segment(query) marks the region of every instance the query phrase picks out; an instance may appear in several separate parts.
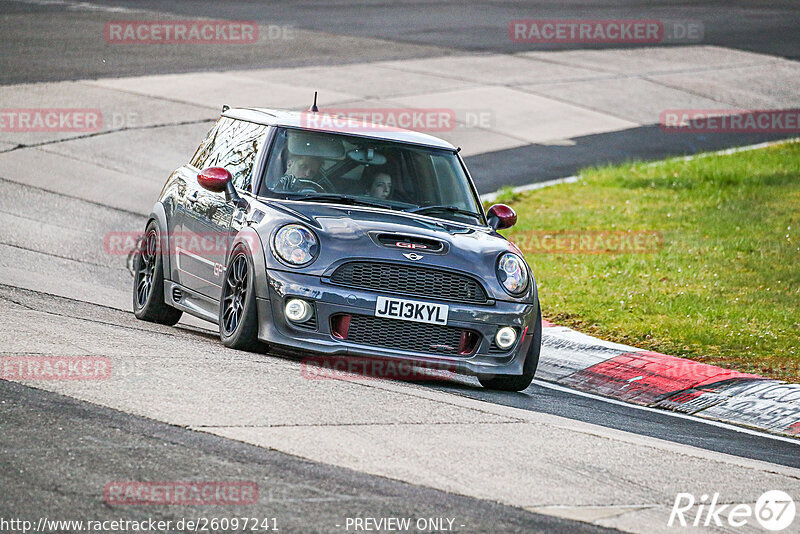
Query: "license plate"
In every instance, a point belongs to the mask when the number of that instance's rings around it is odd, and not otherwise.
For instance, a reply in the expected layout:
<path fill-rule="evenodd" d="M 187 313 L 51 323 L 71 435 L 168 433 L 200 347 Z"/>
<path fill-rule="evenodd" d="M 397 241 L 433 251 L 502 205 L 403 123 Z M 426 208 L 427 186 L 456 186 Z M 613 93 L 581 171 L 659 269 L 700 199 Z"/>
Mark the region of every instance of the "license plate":
<path fill-rule="evenodd" d="M 375 312 L 375 316 L 432 324 L 446 325 L 448 315 L 449 307 L 446 305 L 394 298 L 378 297 Z"/>

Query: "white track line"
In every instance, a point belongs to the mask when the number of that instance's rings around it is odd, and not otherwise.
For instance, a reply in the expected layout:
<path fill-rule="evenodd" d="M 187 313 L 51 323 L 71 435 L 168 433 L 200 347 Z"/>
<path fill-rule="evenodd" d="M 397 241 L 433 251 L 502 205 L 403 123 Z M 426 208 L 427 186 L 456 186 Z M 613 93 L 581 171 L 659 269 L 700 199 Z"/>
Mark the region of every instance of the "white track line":
<path fill-rule="evenodd" d="M 660 165 L 677 161 L 690 161 L 696 159 L 701 159 L 707 157 L 722 155 L 728 155 L 736 153 L 750 151 L 777 145 L 796 142 L 800 141 L 799 137 L 775 141 L 765 142 L 757 144 L 731 148 L 713 152 L 706 152 L 687 156 L 670 158 L 660 161 L 654 162 L 648 165 L 648 167 Z"/>
<path fill-rule="evenodd" d="M 95 11 L 115 13 L 138 13 L 149 12 L 149 10 L 107 6 L 84 1 L 62 0 L 10 0 L 20 3 L 43 6 L 47 7 L 54 6 L 66 7 L 68 10 L 89 11 Z"/>
<path fill-rule="evenodd" d="M 570 176 L 568 177 L 560 178 L 541 182 L 537 182 L 512 188 L 512 192 L 516 193 L 544 188 L 564 183 L 574 183 L 578 181 L 578 176 Z M 500 190 L 490 193 L 485 194 L 480 197 L 483 202 L 492 202 L 498 197 L 501 192 Z"/>
<path fill-rule="evenodd" d="M 740 152 L 750 151 L 786 143 L 800 142 L 800 138 L 791 138 L 782 140 L 766 142 L 757 144 L 731 148 L 713 152 L 705 152 L 688 156 L 668 158 L 662 161 L 653 162 L 648 164 L 647 167 L 655 166 L 678 161 L 688 161 L 713 156 L 724 155 L 728 155 Z M 511 188 L 512 193 L 517 193 L 544 188 L 564 183 L 574 183 L 578 181 L 579 177 L 575 175 L 572 176 L 528 184 Z M 501 190 L 479 196 L 483 202 L 493 202 L 500 195 Z"/>
<path fill-rule="evenodd" d="M 669 416 L 689 420 L 735 431 L 746 434 L 785 442 L 800 446 L 800 440 L 762 432 L 748 428 L 688 414 L 634 404 L 619 400 L 573 389 L 555 384 L 550 382 L 534 379 L 533 383 L 542 387 L 558 391 L 572 394 L 608 403 Z"/>

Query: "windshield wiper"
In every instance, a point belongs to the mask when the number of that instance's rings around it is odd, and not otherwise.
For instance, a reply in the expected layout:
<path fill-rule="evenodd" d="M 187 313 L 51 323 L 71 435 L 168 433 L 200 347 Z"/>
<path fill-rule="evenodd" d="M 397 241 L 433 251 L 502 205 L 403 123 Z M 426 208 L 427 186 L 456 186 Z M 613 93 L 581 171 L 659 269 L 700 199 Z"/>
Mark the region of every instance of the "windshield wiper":
<path fill-rule="evenodd" d="M 458 208 L 457 206 L 447 205 L 434 205 L 430 206 L 424 206 L 408 210 L 408 212 L 422 214 L 440 212 L 446 212 L 470 216 L 474 217 L 480 220 L 481 219 L 481 215 L 475 212 Z"/>
<path fill-rule="evenodd" d="M 363 200 L 358 198 L 346 195 L 328 194 L 321 194 L 317 195 L 310 195 L 302 197 L 292 197 L 291 200 L 314 201 L 327 201 L 345 204 L 356 205 L 360 205 L 390 209 L 394 209 L 391 205 L 367 200 Z"/>

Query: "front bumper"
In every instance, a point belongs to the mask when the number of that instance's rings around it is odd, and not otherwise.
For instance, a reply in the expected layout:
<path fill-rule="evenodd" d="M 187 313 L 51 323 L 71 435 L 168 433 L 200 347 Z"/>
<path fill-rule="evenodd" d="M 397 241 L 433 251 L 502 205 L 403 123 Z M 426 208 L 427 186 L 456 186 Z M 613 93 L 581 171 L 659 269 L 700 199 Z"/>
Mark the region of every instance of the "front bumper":
<path fill-rule="evenodd" d="M 356 343 L 334 337 L 331 330 L 331 316 L 341 314 L 373 316 L 378 296 L 391 297 L 395 295 L 338 286 L 323 282 L 319 277 L 290 272 L 270 270 L 268 274 L 268 298 L 258 298 L 259 339 L 270 345 L 297 353 L 302 352 L 333 356 L 348 356 L 371 357 L 408 361 L 423 365 L 445 367 L 453 372 L 465 374 L 496 374 L 521 375 L 524 362 L 534 336 L 534 324 L 538 311 L 535 304 L 496 301 L 487 305 L 441 302 L 449 306 L 448 326 L 471 331 L 480 335 L 469 355 L 444 355 L 431 352 L 402 350 L 397 348 Z M 292 298 L 301 298 L 313 303 L 315 310 L 316 327 L 294 325 L 284 317 L 285 302 Z M 502 352 L 491 344 L 498 329 L 504 326 L 516 327 L 519 339 L 508 351 Z M 430 299 L 409 297 L 416 300 L 436 301 Z"/>

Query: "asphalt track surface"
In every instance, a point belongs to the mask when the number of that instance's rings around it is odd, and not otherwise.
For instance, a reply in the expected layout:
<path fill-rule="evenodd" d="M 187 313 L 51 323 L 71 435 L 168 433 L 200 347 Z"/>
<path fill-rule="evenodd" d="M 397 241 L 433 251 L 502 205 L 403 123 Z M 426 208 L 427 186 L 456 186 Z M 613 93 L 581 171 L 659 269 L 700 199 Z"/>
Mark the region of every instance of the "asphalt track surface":
<path fill-rule="evenodd" d="M 140 521 L 149 518 L 176 521 L 201 517 L 241 517 L 274 518 L 280 532 L 327 532 L 344 530 L 347 517 L 377 517 L 452 518 L 454 527 L 467 532 L 603 532 L 607 530 L 587 524 L 527 512 L 519 509 L 312 462 L 297 457 L 183 429 L 0 380 L 0 418 L 3 438 L 0 442 L 3 494 L 0 500 L 0 517 L 38 517 L 103 521 L 121 518 Z M 243 480 L 259 484 L 259 504 L 229 507 L 166 506 L 110 507 L 104 503 L 103 488 L 111 480 L 188 480 L 200 474 L 207 480 Z"/>
<path fill-rule="evenodd" d="M 121 510 L 105 506 L 100 489 L 109 479 L 177 480 L 200 472 L 258 481 L 271 498 L 245 514 L 279 518 L 286 531 L 330 531 L 347 516 L 457 517 L 465 531 L 576 532 L 600 531 L 597 527 L 332 466 L 155 421 L 34 388 L 0 380 L 0 517 L 49 515 L 62 518 L 191 517 L 197 510 L 153 507 Z M 645 16 L 644 2 L 617 2 L 612 9 L 593 3 L 540 5 L 518 2 L 464 4 L 460 2 L 367 2 L 355 10 L 336 5 L 286 2 L 265 5 L 248 2 L 191 2 L 93 2 L 100 5 L 148 8 L 177 17 L 198 16 L 255 19 L 268 24 L 288 24 L 311 31 L 308 38 L 317 44 L 299 52 L 285 49 L 267 57 L 233 58 L 211 50 L 206 58 L 180 52 L 151 58 L 135 52 L 104 63 L 87 61 L 104 47 L 64 31 L 66 19 L 90 26 L 108 18 L 107 12 L 73 10 L 62 4 L 11 2 L 0 5 L 0 23 L 17 27 L 2 42 L 1 84 L 145 73 L 306 64 L 456 54 L 471 50 L 512 51 L 504 31 L 510 18 L 566 18 L 575 16 L 603 18 Z M 783 466 L 800 467 L 799 445 L 765 436 L 608 402 L 535 383 L 523 393 L 495 393 L 479 389 L 475 380 L 465 379 L 423 387 L 455 395 L 565 418 Z M 797 36 L 800 23 L 795 2 L 741 3 L 741 10 L 733 11 L 729 2 L 693 2 L 659 10 L 662 17 L 704 19 L 709 43 L 798 58 Z M 657 130 L 591 136 L 575 147 L 530 147 L 476 156 L 468 164 L 502 174 L 521 161 L 543 161 L 543 179 L 562 176 L 587 164 L 630 158 L 633 139 L 642 140 L 641 151 L 651 157 L 758 142 L 765 138 L 681 139 L 682 146 L 662 147 Z M 4 235 L 0 268 L 43 250 L 52 250 L 59 218 L 75 213 L 90 214 L 86 226 L 136 220 L 133 215 L 20 184 L 0 180 L 5 216 L 26 205 L 32 226 L 54 212 L 52 223 L 16 236 Z M 130 314 L 52 295 L 46 291 L 22 290 L 0 279 L 3 309 L 48 310 L 54 314 L 82 316 L 105 324 L 130 324 Z M 123 286 L 131 282 L 122 265 L 99 269 L 94 258 L 64 261 L 82 255 L 78 250 L 59 250 L 30 275 L 31 285 L 77 270 L 99 273 L 97 285 Z M 206 331 L 182 328 L 180 333 L 213 350 L 219 342 Z M 380 39 L 385 47 L 367 47 Z"/>
<path fill-rule="evenodd" d="M 292 0 L 276 2 L 227 1 L 95 0 L 87 5 L 136 10 L 111 12 L 114 19 L 142 18 L 142 10 L 150 10 L 154 18 L 204 17 L 256 21 L 264 25 L 289 26 L 315 33 L 302 34 L 299 46 L 282 47 L 275 40 L 252 52 L 229 52 L 223 47 L 210 47 L 201 54 L 178 49 L 151 51 L 111 49 L 102 39 L 96 38 L 96 21 L 108 21 L 109 11 L 67 6 L 53 0 L 13 0 L 0 5 L 0 13 L 8 17 L 4 23 L 4 64 L 9 67 L 0 72 L 0 83 L 73 79 L 89 77 L 239 68 L 351 62 L 392 57 L 414 57 L 481 51 L 509 53 L 528 51 L 619 47 L 624 45 L 550 44 L 524 44 L 511 42 L 508 35 L 508 22 L 517 19 L 631 19 L 692 20 L 702 22 L 704 30 L 703 43 L 791 58 L 800 58 L 797 36 L 800 32 L 800 13 L 794 0 L 759 1 L 695 0 L 660 6 L 647 0 L 463 2 L 455 0 L 426 2 L 389 0 L 313 2 Z M 332 41 L 325 38 L 332 35 L 349 37 Z M 38 16 L 17 18 L 17 14 Z"/>
<path fill-rule="evenodd" d="M 786 0 L 769 2 L 712 0 L 702 1 L 693 0 L 666 5 L 646 0 L 595 0 L 482 2 L 478 1 L 363 1 L 355 4 L 342 0 L 323 4 L 294 0 L 265 4 L 231 0 L 223 5 L 213 2 L 175 3 L 165 8 L 160 0 L 130 1 L 103 1 L 107 5 L 148 7 L 183 15 L 253 19 L 266 24 L 289 24 L 304 28 L 344 35 L 381 38 L 399 42 L 439 46 L 452 49 L 509 52 L 536 49 L 547 50 L 587 48 L 585 44 L 536 45 L 512 43 L 508 37 L 508 22 L 517 19 L 631 19 L 698 20 L 704 24 L 704 42 L 712 44 L 794 58 L 800 57 L 796 37 L 800 24 L 796 1 Z"/>

